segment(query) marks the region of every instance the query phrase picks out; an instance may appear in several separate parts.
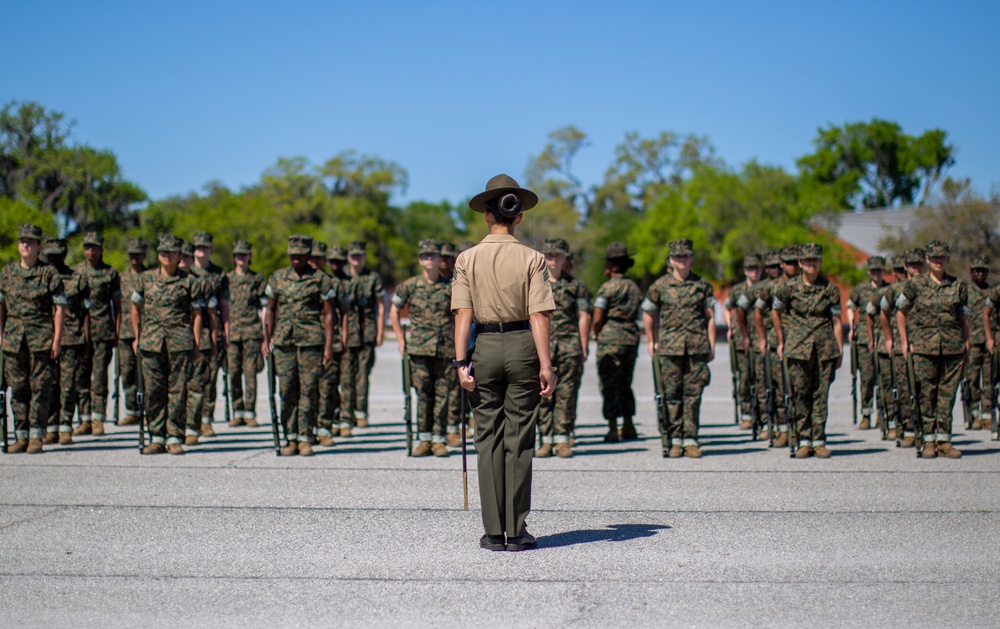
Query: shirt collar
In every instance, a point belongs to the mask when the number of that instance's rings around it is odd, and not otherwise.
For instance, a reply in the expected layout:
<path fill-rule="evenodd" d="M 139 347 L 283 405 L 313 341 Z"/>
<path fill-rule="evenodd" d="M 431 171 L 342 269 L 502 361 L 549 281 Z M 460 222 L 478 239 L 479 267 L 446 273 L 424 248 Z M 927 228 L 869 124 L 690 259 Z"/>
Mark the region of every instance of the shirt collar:
<path fill-rule="evenodd" d="M 517 238 L 512 235 L 508 234 L 489 234 L 480 242 L 485 243 L 519 242 Z"/>

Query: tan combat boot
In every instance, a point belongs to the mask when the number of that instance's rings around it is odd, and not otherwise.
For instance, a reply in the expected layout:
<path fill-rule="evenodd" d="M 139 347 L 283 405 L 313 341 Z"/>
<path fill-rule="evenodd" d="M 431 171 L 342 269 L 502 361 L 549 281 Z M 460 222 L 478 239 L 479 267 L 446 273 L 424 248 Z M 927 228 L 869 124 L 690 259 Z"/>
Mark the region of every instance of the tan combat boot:
<path fill-rule="evenodd" d="M 984 427 L 982 422 L 980 418 L 975 418 L 971 426 L 971 430 L 982 430 Z M 987 423 L 987 429 L 989 426 Z"/>
<path fill-rule="evenodd" d="M 54 444 L 58 442 L 59 438 L 59 434 L 56 432 L 47 432 L 43 440 L 43 444 Z"/>
<path fill-rule="evenodd" d="M 943 457 L 953 459 L 957 459 L 962 457 L 962 452 L 953 447 L 950 442 L 937 442 L 937 454 Z"/>
<path fill-rule="evenodd" d="M 259 426 L 259 424 L 256 419 L 255 417 L 246 417 L 244 421 L 246 427 L 255 427 Z"/>
<path fill-rule="evenodd" d="M 137 425 L 138 421 L 137 417 L 133 415 L 127 415 L 122 418 L 118 420 L 117 425 L 120 426 Z"/>
<path fill-rule="evenodd" d="M 59 445 L 69 445 L 73 444 L 71 432 L 60 432 L 59 434 L 58 441 Z"/>
<path fill-rule="evenodd" d="M 244 419 L 241 417 L 233 417 L 228 423 L 228 427 L 232 428 L 239 427 L 244 425 Z"/>
<path fill-rule="evenodd" d="M 29 454 L 35 454 L 43 452 L 43 445 L 42 440 L 38 439 L 29 439 L 28 445 L 26 451 Z"/>
<path fill-rule="evenodd" d="M 434 442 L 432 445 L 432 452 L 435 457 L 448 457 L 450 454 L 445 444 L 444 443 Z"/>
<path fill-rule="evenodd" d="M 351 426 L 344 426 L 340 428 L 339 436 L 342 438 L 349 438 L 353 437 L 353 434 Z"/>
<path fill-rule="evenodd" d="M 544 443 L 536 449 L 534 456 L 536 458 L 544 458 L 551 457 L 553 453 L 553 448 L 552 444 Z"/>
<path fill-rule="evenodd" d="M 740 421 L 739 428 L 742 430 L 750 430 L 752 427 L 752 423 L 750 419 L 744 419 Z"/>
<path fill-rule="evenodd" d="M 870 416 L 865 415 L 862 419 L 858 426 L 858 430 L 867 430 L 871 428 Z"/>
<path fill-rule="evenodd" d="M 18 440 L 13 443 L 9 445 L 7 452 L 10 453 L 21 453 L 25 452 L 27 448 L 29 443 L 27 439 Z"/>
<path fill-rule="evenodd" d="M 281 456 L 294 456 L 298 454 L 298 441 L 292 441 L 281 449 Z"/>
<path fill-rule="evenodd" d="M 886 440 L 892 441 L 896 439 L 897 435 L 896 429 L 889 429 L 887 432 L 886 436 Z"/>
<path fill-rule="evenodd" d="M 428 456 L 432 454 L 432 445 L 430 441 L 425 441 L 419 443 L 414 449 L 412 453 L 412 457 L 419 457 Z"/>
<path fill-rule="evenodd" d="M 458 433 L 448 433 L 446 436 L 446 444 L 450 447 L 461 447 L 462 443 L 461 435 Z"/>
<path fill-rule="evenodd" d="M 102 420 L 91 420 L 91 434 L 94 436 L 104 436 L 105 432 L 104 425 Z"/>
<path fill-rule="evenodd" d="M 211 423 L 201 423 L 200 428 L 201 436 L 206 437 L 215 437 L 216 435 Z"/>
<path fill-rule="evenodd" d="M 804 459 L 809 457 L 811 450 L 810 446 L 806 445 L 800 445 L 796 451 L 794 457 L 797 459 Z"/>
<path fill-rule="evenodd" d="M 185 435 L 184 445 L 197 445 L 199 442 L 199 437 L 196 435 Z"/>
<path fill-rule="evenodd" d="M 683 456 L 690 458 L 701 458 L 703 455 L 698 445 L 691 445 L 683 447 Z"/>
<path fill-rule="evenodd" d="M 321 435 L 319 438 L 318 443 L 320 446 L 327 447 L 331 447 L 335 445 L 335 441 L 333 437 L 329 435 Z"/>
<path fill-rule="evenodd" d="M 937 454 L 937 450 L 935 442 L 924 442 L 921 454 L 921 458 L 936 458 Z"/>
<path fill-rule="evenodd" d="M 574 454 L 571 447 L 568 443 L 559 443 L 555 445 L 554 451 L 557 457 L 562 458 L 572 458 Z"/>
<path fill-rule="evenodd" d="M 760 432 L 758 436 L 758 440 L 764 441 L 768 441 L 770 437 L 770 433 L 769 433 L 768 429 L 765 428 Z"/>
<path fill-rule="evenodd" d="M 167 450 L 164 444 L 154 442 L 149 444 L 142 449 L 142 454 L 146 455 L 159 454 L 165 453 Z"/>
<path fill-rule="evenodd" d="M 74 436 L 86 435 L 91 433 L 91 423 L 89 420 L 82 422 L 73 429 L 72 434 Z"/>
<path fill-rule="evenodd" d="M 683 450 L 682 445 L 676 444 L 670 446 L 668 453 L 668 458 L 680 458 L 683 454 Z"/>
<path fill-rule="evenodd" d="M 314 454 L 313 448 L 311 446 L 307 441 L 298 441 L 298 456 L 313 456 Z"/>
<path fill-rule="evenodd" d="M 832 452 L 824 445 L 813 448 L 812 454 L 818 458 L 825 459 L 832 457 Z"/>
<path fill-rule="evenodd" d="M 369 422 L 368 418 L 357 418 L 356 421 L 356 426 L 360 428 L 365 428 L 369 426 Z"/>
<path fill-rule="evenodd" d="M 773 447 L 778 448 L 783 448 L 788 446 L 788 432 L 779 432 L 777 435 L 773 444 Z"/>
<path fill-rule="evenodd" d="M 171 455 L 184 455 L 185 451 L 180 443 L 171 443 L 166 446 L 166 452 Z"/>
<path fill-rule="evenodd" d="M 912 436 L 905 436 L 901 439 L 900 443 L 900 447 L 905 448 L 911 448 L 915 446 L 915 437 L 911 435 Z"/>

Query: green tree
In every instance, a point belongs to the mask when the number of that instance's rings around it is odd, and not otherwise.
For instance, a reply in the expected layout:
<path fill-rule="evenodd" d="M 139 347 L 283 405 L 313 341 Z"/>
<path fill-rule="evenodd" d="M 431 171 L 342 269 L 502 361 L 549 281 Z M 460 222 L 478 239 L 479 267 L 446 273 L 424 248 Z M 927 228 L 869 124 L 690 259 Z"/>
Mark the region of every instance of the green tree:
<path fill-rule="evenodd" d="M 843 209 L 869 209 L 925 203 L 935 188 L 955 161 L 955 148 L 947 142 L 946 133 L 938 128 L 930 130 L 917 137 L 905 134 L 898 123 L 877 119 L 867 122 L 859 122 L 821 128 L 813 142 L 816 151 L 797 160 L 803 181 L 808 185 L 831 188 Z"/>

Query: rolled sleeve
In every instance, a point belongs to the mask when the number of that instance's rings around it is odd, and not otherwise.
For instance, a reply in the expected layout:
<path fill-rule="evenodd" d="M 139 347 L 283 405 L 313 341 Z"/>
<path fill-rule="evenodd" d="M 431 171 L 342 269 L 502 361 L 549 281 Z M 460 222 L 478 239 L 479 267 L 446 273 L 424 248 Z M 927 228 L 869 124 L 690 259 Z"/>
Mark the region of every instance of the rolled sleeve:
<path fill-rule="evenodd" d="M 537 254 L 535 261 L 529 266 L 528 281 L 528 315 L 540 312 L 549 312 L 556 309 L 554 297 L 548 277 L 544 256 Z"/>
<path fill-rule="evenodd" d="M 465 263 L 466 261 L 466 256 L 460 256 L 457 261 L 452 282 L 452 288 L 451 307 L 452 311 L 460 309 L 473 309 L 473 304 L 468 274 L 468 270 Z"/>

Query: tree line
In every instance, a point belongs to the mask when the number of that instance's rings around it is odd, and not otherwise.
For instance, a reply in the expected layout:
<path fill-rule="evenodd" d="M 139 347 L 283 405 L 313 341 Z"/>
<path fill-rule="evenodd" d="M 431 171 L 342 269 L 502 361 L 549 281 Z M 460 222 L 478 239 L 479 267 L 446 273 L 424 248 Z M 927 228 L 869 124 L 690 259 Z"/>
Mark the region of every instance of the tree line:
<path fill-rule="evenodd" d="M 571 125 L 550 132 L 541 150 L 529 159 L 524 172 L 525 184 L 539 194 L 540 205 L 518 235 L 528 244 L 550 237 L 566 237 L 574 252 L 575 273 L 595 289 L 602 279 L 604 245 L 614 240 L 625 241 L 636 256 L 633 277 L 646 285 L 664 271 L 669 240 L 686 236 L 696 243 L 696 272 L 717 284 L 739 280 L 743 255 L 811 240 L 825 245 L 824 271 L 849 283 L 865 276 L 834 236 L 817 226 L 821 217 L 885 207 L 925 206 L 930 218 L 943 206 L 968 234 L 995 218 L 1000 199 L 977 197 L 968 182 L 956 182 L 946 175 L 955 162 L 955 149 L 939 128 L 909 136 L 897 123 L 876 119 L 819 128 L 810 152 L 796 160 L 798 173 L 753 161 L 734 168 L 718 156 L 707 137 L 666 131 L 651 137 L 627 132 L 600 182 L 586 183 L 573 170 L 573 160 L 590 146 L 585 132 Z M 401 206 L 392 201 L 407 189 L 408 172 L 393 161 L 347 149 L 316 165 L 301 157 L 280 157 L 255 183 L 234 190 L 212 180 L 198 193 L 151 200 L 138 184 L 124 179 L 114 153 L 73 141 L 73 122 L 35 102 L 10 102 L 0 110 L 0 262 L 16 259 L 16 225 L 30 221 L 70 239 L 70 260 L 81 255 L 79 241 L 86 230 L 101 229 L 106 237 L 106 257 L 111 264 L 125 265 L 124 246 L 129 237 L 140 235 L 155 244 L 158 234 L 169 231 L 187 239 L 202 229 L 214 233 L 218 260 L 227 260 L 234 242 L 243 238 L 254 244 L 254 267 L 266 274 L 284 265 L 287 234 L 304 233 L 334 245 L 362 239 L 369 243 L 369 260 L 391 286 L 417 272 L 416 245 L 423 238 L 478 241 L 486 228 L 465 203 L 413 201 Z M 904 239 L 889 239 L 891 247 L 910 246 Z M 997 248 L 993 237 L 976 246 Z"/>

